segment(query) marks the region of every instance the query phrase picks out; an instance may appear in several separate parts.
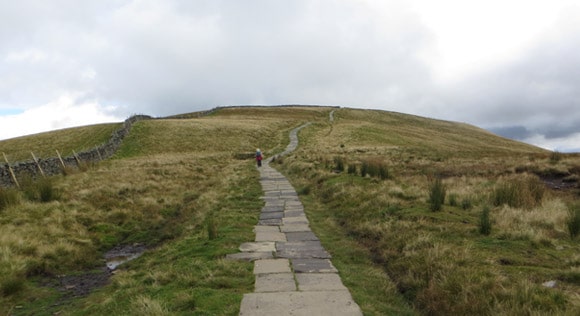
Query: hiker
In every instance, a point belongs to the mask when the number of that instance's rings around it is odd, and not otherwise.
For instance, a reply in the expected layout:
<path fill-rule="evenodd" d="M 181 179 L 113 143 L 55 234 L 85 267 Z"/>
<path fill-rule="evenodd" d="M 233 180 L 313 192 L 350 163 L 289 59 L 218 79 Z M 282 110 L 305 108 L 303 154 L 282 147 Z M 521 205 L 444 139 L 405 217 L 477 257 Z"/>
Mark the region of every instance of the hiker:
<path fill-rule="evenodd" d="M 260 167 L 262 166 L 262 154 L 259 148 L 258 150 L 257 148 L 256 152 L 256 156 L 257 166 Z"/>

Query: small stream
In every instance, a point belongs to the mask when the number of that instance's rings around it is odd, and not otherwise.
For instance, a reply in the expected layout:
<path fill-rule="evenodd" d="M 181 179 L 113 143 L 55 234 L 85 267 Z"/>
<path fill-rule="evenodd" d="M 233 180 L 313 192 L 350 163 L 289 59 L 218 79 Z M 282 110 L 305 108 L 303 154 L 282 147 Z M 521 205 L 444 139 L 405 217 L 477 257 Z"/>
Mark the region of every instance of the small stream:
<path fill-rule="evenodd" d="M 142 245 L 138 244 L 119 246 L 112 249 L 105 253 L 105 257 L 106 263 L 107 268 L 112 271 L 118 268 L 122 264 L 135 259 L 141 256 L 146 249 L 146 247 Z"/>

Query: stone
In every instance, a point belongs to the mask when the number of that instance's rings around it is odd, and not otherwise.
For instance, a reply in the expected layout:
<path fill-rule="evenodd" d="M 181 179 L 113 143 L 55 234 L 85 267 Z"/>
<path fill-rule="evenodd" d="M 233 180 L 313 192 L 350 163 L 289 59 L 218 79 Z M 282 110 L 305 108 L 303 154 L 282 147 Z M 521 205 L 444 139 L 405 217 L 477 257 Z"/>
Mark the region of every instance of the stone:
<path fill-rule="evenodd" d="M 242 253 L 228 254 L 226 255 L 226 259 L 231 260 L 249 261 L 250 262 L 257 260 L 264 259 L 270 259 L 274 258 L 272 252 L 240 252 Z"/>
<path fill-rule="evenodd" d="M 322 247 L 319 241 L 302 241 L 298 242 L 276 242 L 277 256 L 281 258 L 300 259 L 314 258 L 323 259 L 327 259 L 331 258 L 330 254 Z"/>
<path fill-rule="evenodd" d="M 287 217 L 298 217 L 305 216 L 305 215 L 304 211 L 298 210 L 288 211 L 290 210 L 285 210 L 284 212 L 284 216 Z"/>
<path fill-rule="evenodd" d="M 254 232 L 258 233 L 259 232 L 280 232 L 280 230 L 279 226 L 272 226 L 258 225 L 254 227 Z"/>
<path fill-rule="evenodd" d="M 277 273 L 275 274 L 257 274 L 255 282 L 255 292 L 279 292 L 296 291 L 296 284 L 293 273 Z"/>
<path fill-rule="evenodd" d="M 270 212 L 266 213 L 261 213 L 260 218 L 260 220 L 273 219 L 282 219 L 284 216 L 284 212 Z"/>
<path fill-rule="evenodd" d="M 282 273 L 291 273 L 291 271 L 288 259 L 264 259 L 262 260 L 258 260 L 254 261 L 254 274 L 261 274 Z"/>
<path fill-rule="evenodd" d="M 286 234 L 279 232 L 258 232 L 257 231 L 255 240 L 256 242 L 265 241 L 272 241 L 276 242 L 278 241 L 283 242 L 287 241 L 286 238 Z"/>
<path fill-rule="evenodd" d="M 322 291 L 318 292 L 287 292 L 265 293 L 254 293 L 244 294 L 242 301 L 239 316 L 262 316 L 282 315 L 305 316 L 362 316 L 362 312 L 348 291 Z"/>
<path fill-rule="evenodd" d="M 282 219 L 280 218 L 278 219 L 271 219 L 259 220 L 259 225 L 262 226 L 278 226 L 282 225 Z"/>
<path fill-rule="evenodd" d="M 333 266 L 330 260 L 326 259 L 291 259 L 292 266 L 295 273 L 338 273 L 337 269 Z"/>
<path fill-rule="evenodd" d="M 291 217 L 287 217 L 285 216 L 282 221 L 283 223 L 283 225 L 302 224 L 306 224 L 307 225 L 309 223 L 307 218 L 306 217 L 306 216 Z"/>
<path fill-rule="evenodd" d="M 316 236 L 312 231 L 308 231 L 304 232 L 289 232 L 285 233 L 287 241 L 291 242 L 296 241 L 317 241 L 319 240 Z"/>
<path fill-rule="evenodd" d="M 239 249 L 243 252 L 274 252 L 276 251 L 275 242 L 247 242 L 249 243 L 244 243 L 240 245 Z"/>
<path fill-rule="evenodd" d="M 286 233 L 289 232 L 300 232 L 311 231 L 311 230 L 308 224 L 292 224 L 288 225 L 285 225 L 280 227 L 281 231 Z"/>
<path fill-rule="evenodd" d="M 300 274 L 296 274 L 296 278 L 298 285 L 298 289 L 301 291 L 326 291 L 347 290 L 345 286 L 342 283 L 340 278 L 338 274 L 334 273 L 302 273 Z"/>
<path fill-rule="evenodd" d="M 284 207 L 281 205 L 277 205 L 275 206 L 264 206 L 261 211 L 261 212 L 265 213 L 274 212 L 284 212 Z"/>

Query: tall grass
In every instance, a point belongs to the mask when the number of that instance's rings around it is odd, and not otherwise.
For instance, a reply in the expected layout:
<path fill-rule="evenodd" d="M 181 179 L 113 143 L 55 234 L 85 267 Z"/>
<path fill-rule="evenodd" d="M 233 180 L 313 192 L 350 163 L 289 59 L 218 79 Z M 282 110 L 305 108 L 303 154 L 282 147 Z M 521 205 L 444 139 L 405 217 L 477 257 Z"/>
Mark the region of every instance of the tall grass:
<path fill-rule="evenodd" d="M 529 176 L 525 175 L 508 179 L 505 180 L 498 185 L 493 192 L 491 198 L 493 205 L 498 206 L 505 204 L 515 208 L 531 208 L 540 205 L 545 193 L 545 184 L 535 176 Z"/>
<path fill-rule="evenodd" d="M 0 188 L 0 211 L 4 210 L 10 206 L 18 204 L 20 199 L 18 191 L 16 189 L 8 188 Z"/>
<path fill-rule="evenodd" d="M 345 169 L 345 163 L 344 158 L 340 157 L 341 156 L 338 156 L 334 157 L 334 170 L 339 172 L 343 172 Z"/>
<path fill-rule="evenodd" d="M 479 230 L 480 234 L 485 235 L 490 235 L 492 228 L 492 222 L 490 218 L 490 211 L 489 207 L 485 206 L 481 212 L 481 213 L 479 221 Z"/>
<path fill-rule="evenodd" d="M 433 177 L 429 182 L 429 196 L 428 200 L 430 208 L 430 210 L 434 212 L 441 211 L 443 207 L 445 201 L 446 195 L 446 188 L 442 181 L 441 177 Z"/>
<path fill-rule="evenodd" d="M 232 152 L 243 152 L 261 148 L 271 156 L 281 151 L 288 145 L 288 131 L 307 120 L 310 112 L 316 115 L 324 112 L 316 108 L 282 120 L 275 110 L 258 108 L 244 111 L 232 110 L 228 114 L 193 120 L 156 120 L 137 123 L 116 157 L 80 173 L 74 172 L 66 176 L 26 183 L 22 191 L 1 190 L 3 205 L 0 215 L 0 285 L 4 294 L 0 295 L 0 315 L 9 314 L 13 306 L 21 306 L 21 314 L 50 314 L 65 310 L 64 314 L 103 314 L 122 315 L 152 313 L 167 311 L 172 314 L 189 313 L 222 315 L 237 314 L 242 292 L 252 292 L 253 280 L 250 262 L 222 262 L 225 255 L 236 251 L 241 241 L 253 241 L 252 227 L 258 222 L 261 191 L 256 170 L 252 162 L 233 158 Z M 37 285 L 30 279 L 72 274 L 82 275 L 87 271 L 104 267 L 102 254 L 116 245 L 148 245 L 150 255 L 144 255 L 117 271 L 110 285 L 70 306 L 68 301 L 57 306 L 58 295 L 46 295 L 47 289 Z M 152 280 L 149 271 L 155 272 Z"/>
<path fill-rule="evenodd" d="M 306 140 L 295 156 L 289 156 L 281 169 L 297 187 L 311 187 L 309 196 L 301 196 L 314 231 L 333 254 L 333 261 L 366 315 L 403 314 L 394 301 L 402 300 L 418 314 L 435 315 L 506 315 L 535 314 L 573 315 L 580 312 L 575 293 L 580 289 L 571 272 L 578 264 L 578 245 L 569 238 L 566 227 L 567 210 L 566 202 L 573 198 L 574 192 L 548 192 L 543 182 L 526 175 L 510 175 L 517 166 L 529 164 L 532 156 L 539 170 L 549 168 L 548 152 L 498 140 L 452 123 L 426 121 L 392 113 L 361 112 L 341 109 L 341 121 L 335 123 L 331 133 L 321 128 L 303 135 Z M 368 178 L 369 162 L 379 157 L 397 177 L 382 181 L 367 181 L 344 175 L 333 174 L 319 162 L 334 156 L 342 142 L 350 156 L 360 161 L 360 173 Z M 454 194 L 450 207 L 431 213 L 430 196 L 444 196 L 442 187 Z M 371 280 L 353 266 L 365 260 L 371 260 L 375 267 L 387 273 Z M 445 180 L 437 190 L 431 190 L 433 181 L 426 188 L 424 173 L 445 175 Z M 369 286 L 378 283 L 395 285 L 396 292 L 369 293 Z M 557 288 L 545 289 L 542 283 L 558 278 Z M 445 131 L 453 128 L 462 129 L 462 135 Z M 518 201 L 510 205 L 533 205 L 529 207 L 510 206 L 509 201 Z M 351 249 L 361 250 L 355 258 Z M 432 199 L 442 205 L 446 199 Z M 345 246 L 348 240 L 357 246 Z M 308 173 L 297 171 L 310 169 Z M 521 192 L 525 198 L 517 197 Z"/>
<path fill-rule="evenodd" d="M 567 228 L 570 236 L 573 239 L 580 235 L 580 204 L 573 204 L 572 206 L 571 204 L 569 211 L 569 215 L 566 221 Z"/>
<path fill-rule="evenodd" d="M 361 172 L 361 177 L 365 177 L 368 175 L 374 178 L 378 178 L 382 180 L 390 179 L 390 174 L 387 165 L 382 161 L 378 159 L 366 159 L 362 161 Z"/>

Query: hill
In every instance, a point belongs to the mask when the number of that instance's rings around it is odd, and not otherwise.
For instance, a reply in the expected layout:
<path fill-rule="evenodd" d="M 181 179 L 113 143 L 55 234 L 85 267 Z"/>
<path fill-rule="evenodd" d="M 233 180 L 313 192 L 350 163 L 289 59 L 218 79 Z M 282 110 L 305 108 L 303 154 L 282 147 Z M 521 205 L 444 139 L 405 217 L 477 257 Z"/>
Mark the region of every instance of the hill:
<path fill-rule="evenodd" d="M 4 249 L 0 267 L 0 314 L 31 314 L 45 310 L 70 314 L 237 314 L 242 294 L 253 290 L 252 264 L 222 260 L 225 254 L 236 252 L 240 242 L 253 240 L 253 229 L 263 202 L 251 152 L 260 147 L 267 158 L 286 148 L 289 130 L 306 122 L 315 123 L 300 132 L 300 145 L 294 154 L 276 161 L 273 165 L 289 177 L 299 193 L 313 227 L 365 314 L 517 314 L 521 312 L 574 314 L 579 310 L 578 242 L 567 234 L 567 215 L 577 197 L 578 157 L 565 155 L 554 157 L 551 152 L 502 138 L 473 126 L 390 112 L 323 107 L 244 107 L 219 109 L 199 118 L 197 114 L 136 122 L 115 156 L 84 171 L 53 178 L 43 186 L 31 182 L 21 191 L 2 189 L 0 200 L 0 248 Z M 139 258 L 120 267 L 105 286 L 87 296 L 76 293 L 77 283 L 66 283 L 65 274 L 94 280 L 103 268 L 103 254 L 120 245 L 137 245 L 149 249 Z M 87 144 L 96 132 L 78 133 L 73 128 L 51 140 L 50 133 L 25 138 L 19 146 L 26 153 L 27 141 L 35 146 L 34 152 L 51 152 L 57 138 L 71 137 L 80 144 Z M 431 211 L 430 188 L 439 178 L 446 190 L 441 210 Z M 552 191 L 537 176 L 558 177 L 572 183 L 569 190 Z M 522 204 L 499 200 L 503 188 L 510 188 L 521 183 Z M 480 218 L 484 209 L 491 210 L 491 234 L 480 234 Z M 36 192 L 43 187 L 54 191 L 53 198 L 43 200 Z M 7 149 L 15 147 L 0 141 L 0 149 L 12 157 L 19 157 Z M 548 281 L 557 281 L 555 289 L 541 286 Z M 105 130 L 114 126 L 92 126 L 85 129 Z M 83 145 L 72 145 L 69 150 L 79 150 Z"/>

